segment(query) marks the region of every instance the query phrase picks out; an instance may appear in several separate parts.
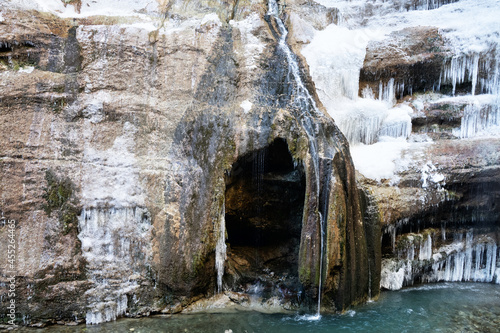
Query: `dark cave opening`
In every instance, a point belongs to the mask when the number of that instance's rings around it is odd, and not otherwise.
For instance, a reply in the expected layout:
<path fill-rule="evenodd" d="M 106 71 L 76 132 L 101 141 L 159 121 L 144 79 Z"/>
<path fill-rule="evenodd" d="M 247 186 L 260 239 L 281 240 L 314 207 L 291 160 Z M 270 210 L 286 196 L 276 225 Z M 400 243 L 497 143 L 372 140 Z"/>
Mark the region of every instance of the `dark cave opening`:
<path fill-rule="evenodd" d="M 298 259 L 305 194 L 305 174 L 301 165 L 296 165 L 288 149 L 286 141 L 282 139 L 276 139 L 267 147 L 250 153 L 239 158 L 234 164 L 230 174 L 226 179 L 225 213 L 227 236 L 228 275 L 232 277 L 230 284 L 233 290 L 251 292 L 258 285 L 262 287 L 260 291 L 270 296 L 278 290 L 282 293 L 296 293 L 298 288 Z"/>

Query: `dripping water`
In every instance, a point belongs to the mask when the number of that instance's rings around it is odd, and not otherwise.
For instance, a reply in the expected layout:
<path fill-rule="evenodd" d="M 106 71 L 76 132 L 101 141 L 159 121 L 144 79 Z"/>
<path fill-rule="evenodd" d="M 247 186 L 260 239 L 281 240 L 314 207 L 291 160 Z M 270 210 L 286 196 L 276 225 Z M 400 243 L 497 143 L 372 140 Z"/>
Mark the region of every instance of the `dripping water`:
<path fill-rule="evenodd" d="M 372 276 L 370 260 L 368 260 L 368 302 L 372 302 L 372 289 L 371 291 L 372 285 Z"/>
<path fill-rule="evenodd" d="M 265 149 L 261 149 L 253 154 L 253 162 L 252 169 L 253 181 L 256 186 L 257 196 L 257 205 L 256 210 L 259 216 L 261 212 L 263 188 L 263 181 L 265 170 L 265 163 L 266 153 Z"/>
<path fill-rule="evenodd" d="M 311 120 L 312 116 L 321 117 L 322 115 L 300 76 L 299 66 L 295 56 L 287 44 L 286 40 L 288 32 L 283 22 L 279 16 L 279 9 L 276 0 L 269 0 L 267 15 L 273 18 L 279 30 L 280 35 L 278 46 L 285 55 L 287 59 L 288 67 L 288 76 L 292 79 L 295 84 L 293 96 L 293 106 L 297 109 L 299 113 L 297 117 L 306 133 L 308 138 L 311 158 L 313 164 L 314 176 L 316 188 L 316 197 L 319 203 L 320 190 L 319 169 L 319 161 L 318 150 L 316 140 L 316 135 L 317 129 Z M 318 305 L 316 319 L 320 317 L 321 296 L 322 286 L 322 266 L 324 247 L 324 220 L 327 214 L 319 214 L 320 232 L 320 271 L 318 285 Z"/>
<path fill-rule="evenodd" d="M 263 181 L 265 170 L 265 164 L 266 150 L 262 148 L 253 154 L 253 164 L 252 168 L 253 176 L 253 181 L 256 187 L 256 193 L 255 208 L 256 216 L 260 217 L 262 213 L 262 208 L 264 204 L 263 195 Z M 260 230 L 257 232 L 255 241 L 257 244 L 261 244 L 262 237 L 261 236 L 261 229 L 257 229 Z M 257 245 L 254 250 L 254 255 L 257 260 L 261 259 L 260 253 Z"/>

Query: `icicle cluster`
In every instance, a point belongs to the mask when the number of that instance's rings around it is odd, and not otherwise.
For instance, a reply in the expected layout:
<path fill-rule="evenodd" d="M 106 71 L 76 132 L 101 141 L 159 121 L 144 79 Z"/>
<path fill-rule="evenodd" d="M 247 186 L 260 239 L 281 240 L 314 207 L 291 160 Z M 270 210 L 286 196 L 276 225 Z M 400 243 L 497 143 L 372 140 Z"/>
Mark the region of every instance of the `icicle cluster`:
<path fill-rule="evenodd" d="M 500 126 L 500 104 L 491 104 L 471 103 L 466 106 L 464 110 L 464 114 L 461 120 L 461 125 L 459 129 L 454 131 L 454 135 L 455 135 L 461 138 L 467 138 L 474 137 L 478 133 L 493 127 L 496 126 Z"/>
<path fill-rule="evenodd" d="M 457 84 L 461 84 L 465 82 L 471 82 L 472 84 L 471 94 L 474 95 L 476 90 L 477 80 L 479 68 L 479 54 L 474 54 L 471 56 L 463 55 L 454 57 L 449 61 L 445 62 L 440 78 L 439 87 L 443 84 L 450 83 L 452 84 L 452 95 L 455 95 Z"/>
<path fill-rule="evenodd" d="M 126 312 L 128 304 L 127 297 L 126 295 L 121 295 L 114 301 L 101 302 L 94 306 L 87 312 L 86 317 L 86 324 L 90 325 L 94 324 L 98 324 L 115 320 L 120 316 L 124 315 Z"/>
<path fill-rule="evenodd" d="M 79 218 L 79 227 L 81 231 L 78 236 L 82 244 L 82 252 L 86 259 L 89 277 L 93 284 L 91 288 L 85 293 L 85 297 L 88 301 L 88 309 L 86 317 L 86 324 L 97 324 L 113 320 L 122 315 L 126 312 L 128 304 L 127 294 L 133 294 L 140 285 L 133 279 L 129 278 L 133 276 L 140 276 L 145 264 L 144 257 L 150 250 L 150 236 L 151 222 L 146 208 L 134 208 L 114 208 L 108 209 L 84 208 Z"/>
<path fill-rule="evenodd" d="M 494 53 L 488 54 L 472 53 L 470 54 L 461 54 L 449 59 L 445 60 L 438 85 L 438 91 L 444 84 L 452 84 L 452 95 L 455 95 L 457 86 L 464 83 L 471 83 L 470 95 L 475 95 L 476 93 L 485 94 L 499 94 L 499 63 Z"/>
<path fill-rule="evenodd" d="M 398 243 L 397 259 L 383 259 L 381 286 L 387 289 L 396 290 L 406 285 L 412 285 L 418 276 L 420 282 L 461 281 L 488 282 L 500 283 L 500 263 L 499 248 L 495 240 L 489 237 L 474 238 L 473 233 L 469 231 L 464 239 L 460 236 L 452 243 L 433 250 L 432 245 L 432 238 L 429 233 L 427 236 L 417 235 L 408 235 Z M 401 241 L 405 242 L 402 247 Z"/>
<path fill-rule="evenodd" d="M 464 281 L 487 282 L 495 282 L 500 278 L 496 276 L 497 266 L 497 258 L 498 246 L 494 241 L 487 243 L 479 243 L 474 246 L 467 244 L 463 250 L 446 257 L 446 259 L 436 260 L 432 265 L 432 270 L 428 275 L 424 275 L 423 282 L 452 281 Z"/>
<path fill-rule="evenodd" d="M 392 108 L 388 108 L 386 104 L 382 102 L 370 99 L 360 99 L 357 103 L 352 105 L 346 112 L 336 115 L 337 124 L 350 143 L 357 143 L 372 144 L 378 141 L 382 137 L 386 136 L 396 138 L 402 137 L 407 139 L 411 133 L 412 127 L 410 113 L 413 111 L 408 106 L 402 105 Z"/>
<path fill-rule="evenodd" d="M 395 0 L 395 4 L 399 3 L 400 9 L 400 11 L 409 10 L 429 10 L 436 9 L 444 5 L 452 3 L 457 1 L 459 0 L 407 0 L 399 1 Z"/>

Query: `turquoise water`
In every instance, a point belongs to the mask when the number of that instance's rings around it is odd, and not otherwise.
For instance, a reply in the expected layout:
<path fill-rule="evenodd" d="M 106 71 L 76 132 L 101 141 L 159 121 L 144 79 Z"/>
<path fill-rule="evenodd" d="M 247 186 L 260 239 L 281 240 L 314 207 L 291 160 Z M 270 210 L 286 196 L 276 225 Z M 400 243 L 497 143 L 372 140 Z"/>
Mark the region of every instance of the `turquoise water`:
<path fill-rule="evenodd" d="M 378 301 L 355 307 L 343 314 L 335 315 L 324 315 L 318 320 L 310 320 L 303 316 L 276 314 L 272 315 L 250 312 L 162 316 L 138 319 L 122 319 L 115 322 L 94 326 L 62 327 L 53 327 L 36 331 L 65 332 L 132 332 L 136 333 L 157 332 L 212 332 L 223 333 L 231 329 L 233 333 L 244 332 L 302 332 L 422 332 L 500 332 L 500 285 L 472 283 L 442 283 L 410 288 L 395 292 L 383 292 Z"/>

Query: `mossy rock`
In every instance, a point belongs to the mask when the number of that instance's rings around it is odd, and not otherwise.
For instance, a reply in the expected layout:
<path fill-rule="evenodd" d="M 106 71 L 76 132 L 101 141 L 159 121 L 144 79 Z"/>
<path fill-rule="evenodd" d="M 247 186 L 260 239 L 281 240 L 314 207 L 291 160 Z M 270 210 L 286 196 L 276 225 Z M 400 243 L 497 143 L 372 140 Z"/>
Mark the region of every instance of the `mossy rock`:
<path fill-rule="evenodd" d="M 45 178 L 47 182 L 47 186 L 44 190 L 42 197 L 45 201 L 42 207 L 46 214 L 50 217 L 53 212 L 57 212 L 59 220 L 63 228 L 63 233 L 67 234 L 77 229 L 78 222 L 77 220 L 80 213 L 81 209 L 77 201 L 74 197 L 75 185 L 68 177 L 60 178 L 50 169 L 46 171 Z"/>

